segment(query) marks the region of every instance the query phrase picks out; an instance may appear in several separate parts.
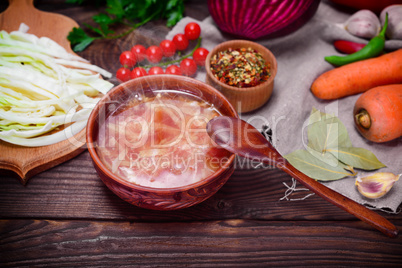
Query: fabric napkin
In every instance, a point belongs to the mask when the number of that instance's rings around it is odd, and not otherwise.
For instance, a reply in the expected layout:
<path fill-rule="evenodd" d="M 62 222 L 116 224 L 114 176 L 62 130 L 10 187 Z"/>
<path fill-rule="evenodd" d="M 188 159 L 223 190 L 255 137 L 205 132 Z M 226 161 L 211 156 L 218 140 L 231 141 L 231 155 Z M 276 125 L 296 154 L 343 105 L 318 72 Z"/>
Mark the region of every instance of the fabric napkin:
<path fill-rule="evenodd" d="M 333 101 L 322 101 L 314 97 L 310 90 L 311 83 L 321 74 L 333 68 L 330 64 L 323 60 L 325 56 L 332 55 L 337 53 L 332 44 L 335 39 L 345 39 L 363 42 L 368 40 L 357 39 L 340 27 L 352 13 L 346 13 L 337 9 L 325 2 L 321 2 L 316 14 L 310 21 L 297 31 L 283 37 L 272 39 L 263 39 L 256 41 L 267 47 L 276 57 L 278 64 L 278 72 L 275 80 L 274 91 L 269 101 L 261 108 L 255 111 L 239 115 L 242 119 L 246 120 L 258 129 L 262 129 L 264 125 L 268 125 L 272 130 L 273 144 L 283 156 L 298 149 L 303 149 L 307 139 L 303 134 L 308 118 L 313 107 L 323 112 L 336 115 L 346 127 L 354 147 L 359 147 L 371 150 L 386 167 L 374 172 L 359 171 L 360 176 L 380 171 L 398 174 L 402 173 L 402 138 L 387 143 L 379 144 L 371 142 L 362 137 L 354 127 L 352 111 L 355 103 L 359 95 L 352 96 Z M 355 186 L 355 177 L 348 177 L 337 181 L 323 182 L 328 187 L 354 200 L 371 208 L 383 210 L 390 213 L 399 213 L 398 208 L 402 201 L 402 179 L 396 182 L 392 190 L 384 197 L 374 200 L 368 199 L 359 194 Z M 202 46 L 210 51 L 220 43 L 235 38 L 221 32 L 210 16 L 200 22 L 186 16 L 168 34 L 166 38 L 171 40 L 176 33 L 183 33 L 185 25 L 192 20 L 199 23 L 201 27 Z M 402 47 L 401 41 L 387 41 L 387 49 Z M 205 71 L 198 71 L 196 79 L 205 81 Z"/>

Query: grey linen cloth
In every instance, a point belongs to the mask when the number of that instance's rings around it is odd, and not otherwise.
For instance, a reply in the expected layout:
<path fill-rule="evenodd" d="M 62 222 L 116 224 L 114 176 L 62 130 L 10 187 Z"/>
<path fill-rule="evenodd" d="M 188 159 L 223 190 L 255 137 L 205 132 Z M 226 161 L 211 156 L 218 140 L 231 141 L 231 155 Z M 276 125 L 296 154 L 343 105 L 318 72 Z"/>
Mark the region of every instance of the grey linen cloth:
<path fill-rule="evenodd" d="M 335 8 L 325 2 L 321 2 L 316 14 L 310 21 L 297 31 L 283 37 L 272 39 L 263 39 L 255 41 L 270 49 L 278 61 L 278 71 L 275 81 L 273 93 L 269 101 L 261 108 L 255 111 L 239 115 L 242 119 L 247 121 L 255 127 L 261 130 L 264 125 L 269 125 L 273 132 L 273 144 L 281 154 L 285 155 L 299 149 L 303 149 L 306 142 L 306 123 L 313 107 L 323 112 L 336 115 L 346 127 L 354 147 L 359 147 L 371 150 L 386 167 L 372 172 L 358 171 L 360 176 L 381 172 L 402 173 L 402 138 L 390 142 L 379 144 L 371 142 L 362 137 L 354 126 L 352 110 L 359 95 L 352 96 L 332 101 L 323 101 L 314 97 L 310 90 L 311 83 L 321 74 L 333 68 L 330 64 L 323 60 L 325 56 L 337 54 L 332 44 L 335 39 L 344 39 L 353 41 L 368 42 L 352 36 L 339 26 L 353 13 L 346 13 Z M 398 208 L 402 201 L 402 179 L 396 182 L 391 191 L 383 197 L 375 200 L 368 199 L 359 194 L 355 185 L 356 177 L 347 177 L 336 181 L 322 182 L 328 187 L 354 200 L 371 208 L 383 210 L 390 213 L 399 213 Z M 185 25 L 192 20 L 199 23 L 201 27 L 202 46 L 210 51 L 219 43 L 236 38 L 221 32 L 211 17 L 207 17 L 202 23 L 186 16 L 167 34 L 166 39 L 172 39 L 175 34 L 184 32 Z M 394 49 L 402 46 L 400 41 L 387 41 L 386 48 Z M 195 78 L 201 81 L 205 81 L 205 71 L 199 70 Z"/>

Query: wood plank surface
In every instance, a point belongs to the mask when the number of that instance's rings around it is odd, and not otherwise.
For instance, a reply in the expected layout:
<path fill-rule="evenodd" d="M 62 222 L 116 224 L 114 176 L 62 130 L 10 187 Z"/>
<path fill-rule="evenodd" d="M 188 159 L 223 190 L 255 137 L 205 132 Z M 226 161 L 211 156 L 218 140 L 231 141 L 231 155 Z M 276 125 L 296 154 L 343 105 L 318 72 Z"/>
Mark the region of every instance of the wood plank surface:
<path fill-rule="evenodd" d="M 303 200 L 293 201 L 282 200 L 287 189 L 283 183 L 292 184 L 292 177 L 277 169 L 237 169 L 235 173 L 216 195 L 198 205 L 183 210 L 162 212 L 142 209 L 124 202 L 110 191 L 100 180 L 94 169 L 88 152 L 85 151 L 76 157 L 31 178 L 27 185 L 23 185 L 11 174 L 0 175 L 0 267 L 108 267 L 112 266 L 135 267 L 302 267 L 310 266 L 323 267 L 402 267 L 402 235 L 391 239 L 345 212 L 314 195 Z M 158 44 L 169 30 L 162 20 L 145 25 L 126 38 L 115 41 L 99 41 L 79 55 L 114 73 L 119 66 L 117 58 L 121 50 L 140 40 L 144 45 Z M 37 0 L 33 3 L 41 10 L 59 13 L 70 17 L 81 24 L 91 22 L 91 16 L 101 11 L 92 5 L 79 6 L 66 4 L 64 0 Z M 205 0 L 187 0 L 186 5 L 186 15 L 201 20 L 209 15 Z M 402 214 L 390 214 L 378 211 L 402 231 Z M 310 191 L 294 192 L 290 197 L 296 199 L 305 197 Z M 0 1 L 0 12 L 6 8 L 6 1 Z"/>
<path fill-rule="evenodd" d="M 115 220 L 144 220 L 148 221 L 159 220 L 167 221 L 184 220 L 207 220 L 241 218 L 246 219 L 289 220 L 356 220 L 353 216 L 316 196 L 311 196 L 305 200 L 294 202 L 280 199 L 284 196 L 287 189 L 283 183 L 291 185 L 292 181 L 290 176 L 277 169 L 237 170 L 234 174 L 218 193 L 199 205 L 182 210 L 161 212 L 143 209 L 129 204 L 119 198 L 106 187 L 99 178 L 94 169 L 88 151 L 63 164 L 36 176 L 25 186 L 22 185 L 12 177 L 0 179 L 0 218 L 24 218 L 34 215 L 41 218 L 60 219 L 66 218 Z M 294 193 L 290 198 L 302 198 L 311 192 L 305 191 Z"/>
<path fill-rule="evenodd" d="M 0 222 L 0 228 L 4 231 L 0 238 L 1 266 L 44 266 L 48 267 L 95 266 L 164 267 L 168 266 L 179 267 L 228 267 L 279 266 L 313 266 L 398 267 L 402 261 L 401 239 L 382 240 L 382 234 L 369 230 L 362 222 L 338 222 L 337 227 L 327 222 L 298 221 L 272 222 L 245 220 L 230 220 L 205 222 L 173 223 L 103 222 L 81 221 L 18 220 L 10 221 L 4 220 Z M 398 221 L 400 229 L 402 222 Z"/>

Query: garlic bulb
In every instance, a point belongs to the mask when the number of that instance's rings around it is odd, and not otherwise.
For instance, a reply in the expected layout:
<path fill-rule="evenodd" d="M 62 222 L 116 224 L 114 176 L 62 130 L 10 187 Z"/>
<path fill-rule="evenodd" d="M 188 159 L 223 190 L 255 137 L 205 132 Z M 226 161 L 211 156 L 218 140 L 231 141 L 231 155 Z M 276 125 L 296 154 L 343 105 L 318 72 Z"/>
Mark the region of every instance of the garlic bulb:
<path fill-rule="evenodd" d="M 376 36 L 380 32 L 381 26 L 380 22 L 378 18 L 372 11 L 368 10 L 360 10 L 351 16 L 345 23 L 345 29 L 351 34 L 363 38 L 370 39 Z"/>
<path fill-rule="evenodd" d="M 372 175 L 365 177 L 361 178 L 357 178 L 355 183 L 359 192 L 364 196 L 368 198 L 374 199 L 379 198 L 383 196 L 390 191 L 394 184 L 400 178 L 401 174 L 397 175 L 387 172 L 379 172 Z"/>
<path fill-rule="evenodd" d="M 392 5 L 387 7 L 381 12 L 380 17 L 381 22 L 382 24 L 385 20 L 385 14 L 388 13 L 388 26 L 386 32 L 387 37 L 391 39 L 397 39 L 402 40 L 402 5 Z"/>

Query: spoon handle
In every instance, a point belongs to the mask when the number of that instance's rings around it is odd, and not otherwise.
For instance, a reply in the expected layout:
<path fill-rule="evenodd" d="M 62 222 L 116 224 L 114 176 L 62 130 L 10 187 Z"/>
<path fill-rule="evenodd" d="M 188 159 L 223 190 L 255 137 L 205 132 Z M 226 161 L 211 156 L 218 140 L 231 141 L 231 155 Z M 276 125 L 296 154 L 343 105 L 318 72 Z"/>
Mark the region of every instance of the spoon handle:
<path fill-rule="evenodd" d="M 390 222 L 386 219 L 375 212 L 356 202 L 344 196 L 313 179 L 309 177 L 292 166 L 289 162 L 284 159 L 281 164 L 277 164 L 278 167 L 290 175 L 301 183 L 306 187 L 324 199 L 351 214 L 355 216 L 361 220 L 371 225 L 386 235 L 390 237 L 396 237 L 398 233 L 398 229 Z"/>
<path fill-rule="evenodd" d="M 251 125 L 244 121 L 238 118 L 220 116 L 213 119 L 208 122 L 207 129 L 209 135 L 217 144 L 226 149 L 241 156 L 246 158 L 260 161 L 266 164 L 273 166 L 274 165 L 287 173 L 300 182 L 306 187 L 324 199 L 358 218 L 363 221 L 371 225 L 389 237 L 396 237 L 398 233 L 397 228 L 386 219 L 375 212 L 329 188 L 301 172 L 291 165 L 272 145 L 260 132 Z"/>

